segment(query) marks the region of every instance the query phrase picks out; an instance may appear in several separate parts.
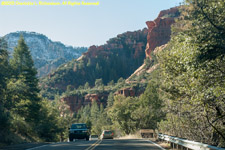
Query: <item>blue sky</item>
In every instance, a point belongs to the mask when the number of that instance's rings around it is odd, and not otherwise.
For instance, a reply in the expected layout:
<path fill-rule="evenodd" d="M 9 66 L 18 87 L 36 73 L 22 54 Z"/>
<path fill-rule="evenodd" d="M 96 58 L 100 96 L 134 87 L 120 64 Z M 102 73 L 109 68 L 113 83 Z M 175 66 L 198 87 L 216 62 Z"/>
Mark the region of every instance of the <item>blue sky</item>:
<path fill-rule="evenodd" d="M 81 46 L 102 45 L 109 39 L 127 31 L 133 31 L 141 29 L 147 26 L 144 22 L 155 19 L 161 10 L 168 9 L 177 5 L 184 0 L 85 0 L 85 2 L 94 2 L 99 1 L 101 5 L 97 6 L 28 6 L 0 6 L 1 21 L 0 22 L 0 37 L 11 32 L 20 31 L 34 31 L 45 35 L 54 41 L 59 41 L 67 45 L 77 46 Z M 50 0 L 55 2 L 64 1 L 62 0 Z M 81 2 L 81 0 L 76 0 L 77 2 Z M 27 0 L 19 0 L 23 2 Z"/>

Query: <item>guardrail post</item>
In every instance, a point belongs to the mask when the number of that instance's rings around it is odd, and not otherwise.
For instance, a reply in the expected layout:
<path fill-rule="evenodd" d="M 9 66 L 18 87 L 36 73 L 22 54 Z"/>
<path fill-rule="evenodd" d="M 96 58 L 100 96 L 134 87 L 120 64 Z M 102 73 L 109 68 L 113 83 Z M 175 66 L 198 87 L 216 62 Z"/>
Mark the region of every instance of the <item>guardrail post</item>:
<path fill-rule="evenodd" d="M 173 142 L 172 144 L 172 149 L 174 150 L 174 146 L 175 146 Z"/>
<path fill-rule="evenodd" d="M 185 147 L 181 146 L 181 150 L 184 150 L 184 148 Z"/>

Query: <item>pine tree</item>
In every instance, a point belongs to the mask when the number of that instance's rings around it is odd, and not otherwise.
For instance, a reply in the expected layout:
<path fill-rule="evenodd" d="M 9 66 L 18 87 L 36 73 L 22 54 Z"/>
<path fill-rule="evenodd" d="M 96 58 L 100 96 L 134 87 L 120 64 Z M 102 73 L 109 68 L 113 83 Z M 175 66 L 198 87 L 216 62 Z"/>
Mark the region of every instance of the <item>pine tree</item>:
<path fill-rule="evenodd" d="M 113 106 L 114 100 L 114 96 L 113 92 L 111 92 L 108 97 L 107 102 L 107 108 L 111 108 L 109 107 Z"/>
<path fill-rule="evenodd" d="M 6 87 L 6 82 L 8 79 L 8 54 L 6 48 L 7 50 L 7 44 L 5 40 L 1 38 L 0 39 L 0 122 L 0 132 L 1 136 L 3 133 L 1 131 L 4 131 L 9 125 L 9 119 L 5 111 L 6 110 L 4 106 L 5 104 L 5 98 L 7 86 Z M 5 139 L 3 138 L 4 139 L 0 139 L 0 142 Z"/>
<path fill-rule="evenodd" d="M 39 91 L 38 86 L 37 72 L 35 68 L 34 67 L 34 63 L 31 56 L 29 49 L 24 40 L 23 36 L 21 35 L 17 45 L 14 50 L 13 57 L 10 62 L 11 67 L 12 65 L 13 73 L 13 77 L 17 80 L 23 79 L 24 83 L 25 84 L 27 88 L 22 92 L 24 92 L 23 99 L 25 100 L 29 100 L 25 103 L 24 107 L 26 107 L 23 109 L 27 110 L 26 114 L 24 114 L 27 121 L 32 121 L 30 122 L 38 121 L 38 113 L 40 108 L 40 104 L 39 103 L 40 99 L 38 96 Z"/>
<path fill-rule="evenodd" d="M 84 89 L 90 89 L 90 86 L 88 82 L 86 82 L 84 86 Z"/>
<path fill-rule="evenodd" d="M 0 39 L 0 96 L 1 94 L 0 99 L 0 105 L 3 105 L 3 99 L 4 95 L 3 97 L 4 94 L 3 94 L 6 88 L 6 81 L 8 74 L 7 75 L 8 71 L 8 54 L 6 48 L 7 50 L 7 44 L 5 40 L 1 38 Z"/>

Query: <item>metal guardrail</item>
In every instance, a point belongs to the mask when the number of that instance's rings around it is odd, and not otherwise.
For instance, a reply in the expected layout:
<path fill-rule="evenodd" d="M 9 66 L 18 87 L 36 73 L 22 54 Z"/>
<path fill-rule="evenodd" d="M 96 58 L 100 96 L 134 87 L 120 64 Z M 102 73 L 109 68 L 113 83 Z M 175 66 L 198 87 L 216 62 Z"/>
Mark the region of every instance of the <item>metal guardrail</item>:
<path fill-rule="evenodd" d="M 220 148 L 218 147 L 205 144 L 198 142 L 191 141 L 184 139 L 183 139 L 176 137 L 166 135 L 162 134 L 158 134 L 158 138 L 172 143 L 183 146 L 183 147 L 194 150 L 225 150 L 224 148 Z"/>

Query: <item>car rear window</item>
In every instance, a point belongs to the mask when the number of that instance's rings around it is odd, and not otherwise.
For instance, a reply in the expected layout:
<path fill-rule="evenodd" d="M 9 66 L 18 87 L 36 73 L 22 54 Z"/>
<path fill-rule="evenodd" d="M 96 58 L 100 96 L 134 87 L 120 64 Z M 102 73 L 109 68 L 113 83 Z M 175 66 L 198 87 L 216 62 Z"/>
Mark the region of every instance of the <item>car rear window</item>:
<path fill-rule="evenodd" d="M 71 129 L 86 129 L 86 127 L 87 129 L 86 124 L 73 124 L 71 127 Z"/>
<path fill-rule="evenodd" d="M 112 132 L 110 131 L 105 131 L 105 134 L 112 134 Z"/>
<path fill-rule="evenodd" d="M 91 135 L 91 138 L 98 138 L 98 135 Z"/>

